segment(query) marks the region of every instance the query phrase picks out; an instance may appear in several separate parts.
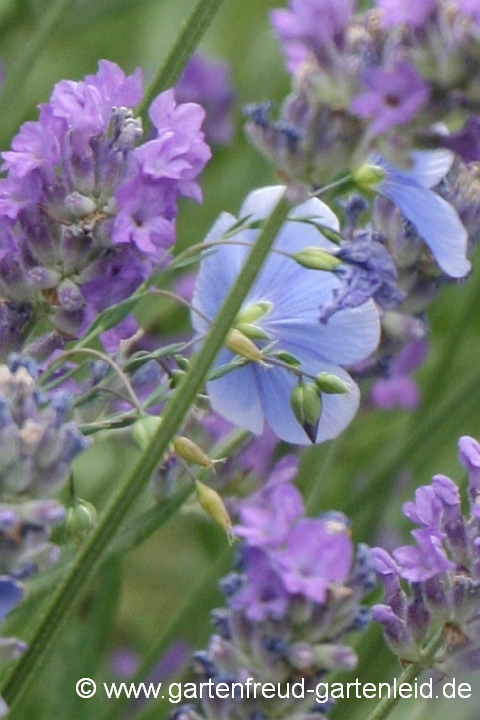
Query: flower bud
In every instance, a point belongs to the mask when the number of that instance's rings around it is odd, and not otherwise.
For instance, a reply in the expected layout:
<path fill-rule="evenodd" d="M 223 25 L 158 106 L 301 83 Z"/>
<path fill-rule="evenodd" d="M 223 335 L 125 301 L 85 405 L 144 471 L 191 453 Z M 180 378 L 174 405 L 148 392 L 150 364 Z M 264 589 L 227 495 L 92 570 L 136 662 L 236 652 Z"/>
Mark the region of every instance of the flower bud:
<path fill-rule="evenodd" d="M 331 253 L 313 245 L 312 247 L 307 247 L 298 252 L 293 255 L 293 259 L 299 264 L 309 269 L 325 271 L 331 271 L 341 265 L 341 260 Z"/>
<path fill-rule="evenodd" d="M 205 467 L 213 467 L 213 461 L 193 441 L 186 437 L 178 436 L 173 440 L 173 449 L 176 455 L 189 462 Z"/>
<path fill-rule="evenodd" d="M 233 328 L 228 333 L 225 343 L 225 346 L 232 352 L 250 361 L 257 362 L 263 362 L 264 358 L 262 353 L 254 343 L 244 334 L 237 329 Z"/>
<path fill-rule="evenodd" d="M 200 481 L 196 479 L 195 484 L 197 497 L 200 505 L 210 516 L 218 524 L 224 529 L 230 539 L 233 538 L 232 522 L 227 510 L 220 496 L 217 492 Z"/>
<path fill-rule="evenodd" d="M 248 338 L 253 340 L 257 339 L 264 340 L 269 340 L 270 336 L 263 329 L 256 325 L 252 323 L 241 323 L 236 325 L 236 329 L 242 333 Z"/>
<path fill-rule="evenodd" d="M 266 301 L 260 301 L 249 305 L 238 313 L 234 323 L 238 327 L 239 324 L 247 323 L 253 323 L 268 314 L 272 306 L 270 302 Z"/>
<path fill-rule="evenodd" d="M 316 376 L 315 383 L 319 391 L 328 394 L 341 394 L 348 393 L 350 388 L 349 384 L 334 374 L 326 372 L 321 372 Z"/>
<path fill-rule="evenodd" d="M 67 534 L 75 538 L 84 538 L 94 527 L 97 520 L 97 512 L 95 507 L 90 503 L 82 499 L 78 499 L 73 506 L 68 509 L 65 526 Z"/>
<path fill-rule="evenodd" d="M 382 182 L 386 176 L 385 170 L 379 166 L 368 164 L 362 165 L 353 172 L 352 177 L 354 183 L 361 188 L 370 189 L 374 189 L 376 185 Z"/>
<path fill-rule="evenodd" d="M 296 418 L 302 426 L 306 424 L 313 425 L 317 422 L 320 416 L 322 405 L 320 395 L 315 385 L 310 383 L 308 384 L 301 382 L 292 390 L 291 405 Z"/>
<path fill-rule="evenodd" d="M 162 421 L 161 417 L 146 415 L 135 422 L 132 428 L 132 438 L 140 450 L 145 450 L 157 431 Z"/>

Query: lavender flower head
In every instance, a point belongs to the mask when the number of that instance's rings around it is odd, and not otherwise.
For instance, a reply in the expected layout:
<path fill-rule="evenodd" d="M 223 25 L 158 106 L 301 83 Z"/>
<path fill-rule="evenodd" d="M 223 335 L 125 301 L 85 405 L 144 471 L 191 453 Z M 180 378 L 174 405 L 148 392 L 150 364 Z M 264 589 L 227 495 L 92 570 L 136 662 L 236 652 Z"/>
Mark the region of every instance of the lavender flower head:
<path fill-rule="evenodd" d="M 201 192 L 195 181 L 210 156 L 201 127 L 205 112 L 192 102 L 177 106 L 173 90 L 168 90 L 157 97 L 148 109 L 154 136 L 140 144 L 143 135 L 142 124 L 132 109 L 143 98 L 143 86 L 140 70 L 127 77 L 116 64 L 104 60 L 99 63 L 98 72 L 78 82 L 64 80 L 56 84 L 48 103 L 41 105 L 38 121 L 25 123 L 12 142 L 11 150 L 2 153 L 7 178 L 0 180 L 0 295 L 9 302 L 31 307 L 47 318 L 60 333 L 69 336 L 80 333 L 98 312 L 130 295 L 149 274 L 156 264 L 168 262 L 168 249 L 175 240 L 175 220 L 178 198 L 183 195 L 201 201 Z"/>
<path fill-rule="evenodd" d="M 401 24 L 405 24 L 411 28 L 418 29 L 423 28 L 426 23 L 437 8 L 437 0 L 423 0 L 420 3 L 415 0 L 377 0 L 376 6 L 384 11 L 382 18 L 384 26 L 389 27 Z"/>
<path fill-rule="evenodd" d="M 200 53 L 195 53 L 189 61 L 182 76 L 175 87 L 177 102 L 181 103 L 194 102 L 200 104 L 206 112 L 203 128 L 207 142 L 212 145 L 228 145 L 232 142 L 234 130 L 231 114 L 234 96 L 231 84 L 229 65 L 225 62 L 209 60 Z"/>
<path fill-rule="evenodd" d="M 404 514 L 420 527 L 411 532 L 417 545 L 402 546 L 393 551 L 393 559 L 380 547 L 372 551 L 376 571 L 384 586 L 385 604 L 373 607 L 373 617 L 384 626 L 386 638 L 394 652 L 404 660 L 416 662 L 423 645 L 439 630 L 443 631 L 444 643 L 432 662 L 432 666 L 448 674 L 467 669 L 478 669 L 480 654 L 478 623 L 480 604 L 480 548 L 478 499 L 480 495 L 475 469 L 480 446 L 474 439 L 466 436 L 459 439 L 459 452 L 461 461 L 469 470 L 469 489 L 470 513 L 466 517 L 462 512 L 460 491 L 451 479 L 442 475 L 433 476 L 432 484 L 417 489 L 414 502 L 405 503 Z M 409 593 L 400 586 L 400 578 L 409 582 Z"/>
<path fill-rule="evenodd" d="M 341 45 L 346 27 L 353 14 L 354 6 L 354 0 L 290 0 L 288 10 L 278 9 L 271 11 L 270 18 L 275 33 L 279 41 L 283 43 L 287 61 L 287 67 L 290 72 L 295 71 L 300 64 L 306 61 L 311 54 L 320 61 L 331 53 L 331 46 Z"/>
<path fill-rule="evenodd" d="M 238 506 L 239 521 L 235 531 L 245 539 L 239 550 L 236 570 L 221 581 L 220 585 L 226 597 L 227 607 L 212 611 L 212 620 L 215 630 L 207 649 L 194 655 L 194 670 L 202 677 L 212 678 L 215 685 L 220 682 L 245 684 L 248 678 L 264 683 L 273 682 L 283 690 L 267 703 L 258 695 L 253 699 L 245 694 L 224 700 L 217 697 L 202 699 L 202 715 L 191 707 L 180 708 L 180 714 L 194 720 L 204 716 L 225 718 L 294 716 L 297 709 L 295 699 L 283 691 L 289 683 L 302 680 L 307 691 L 329 672 L 354 669 L 357 659 L 346 639 L 349 632 L 365 628 L 370 620 L 368 610 L 360 603 L 376 584 L 367 546 L 353 547 L 346 518 L 338 512 L 306 519 L 300 494 L 289 480 L 271 484 Z M 329 704 L 312 704 L 312 708 L 300 708 L 303 718 L 324 717 Z M 277 526 L 275 537 L 266 528 Z"/>
<path fill-rule="evenodd" d="M 332 373 L 348 383 L 348 392 L 341 394 L 321 394 L 322 410 L 313 440 L 320 442 L 338 435 L 354 416 L 359 402 L 358 388 L 341 365 L 349 365 L 366 357 L 376 348 L 379 338 L 379 317 L 373 302 L 369 301 L 358 307 L 337 312 L 325 323 L 319 322 L 319 308 L 327 302 L 342 282 L 332 273 L 308 270 L 287 257 L 271 252 L 244 302 L 237 321 L 251 336 L 259 349 L 275 342 L 275 351 L 285 351 L 295 356 L 305 372 L 314 376 L 321 372 Z M 218 414 L 235 424 L 260 435 L 266 422 L 279 438 L 292 443 L 308 444 L 311 440 L 295 416 L 290 404 L 290 396 L 297 383 L 295 375 L 288 370 L 250 362 L 206 384 L 211 405 Z M 234 242 L 254 242 L 258 230 L 243 230 L 234 237 L 234 241 L 220 246 L 202 260 L 192 304 L 210 320 L 214 318 L 245 260 L 249 249 Z M 315 198 L 294 209 L 275 241 L 274 249 L 293 254 L 309 246 L 332 251 L 336 246 L 326 239 L 315 225 L 294 220 L 306 216 L 314 223 L 338 230 L 338 220 L 328 207 Z M 283 190 L 279 187 L 269 187 L 251 193 L 241 208 L 240 217 L 250 222 L 266 218 Z M 220 238 L 237 222 L 233 216 L 223 213 L 206 238 L 207 242 Z M 235 357 L 234 352 L 225 348 L 218 354 L 214 368 L 229 364 Z M 198 333 L 204 333 L 210 323 L 196 313 L 192 313 L 192 324 Z M 255 330 L 246 327 L 242 320 L 253 313 Z"/>
<path fill-rule="evenodd" d="M 410 123 L 427 103 L 431 92 L 429 86 L 410 65 L 404 62 L 398 62 L 393 69 L 375 68 L 367 69 L 364 74 L 365 92 L 354 97 L 349 105 L 352 112 L 362 118 L 372 118 L 368 131 L 374 135 L 384 133 L 393 127 Z"/>

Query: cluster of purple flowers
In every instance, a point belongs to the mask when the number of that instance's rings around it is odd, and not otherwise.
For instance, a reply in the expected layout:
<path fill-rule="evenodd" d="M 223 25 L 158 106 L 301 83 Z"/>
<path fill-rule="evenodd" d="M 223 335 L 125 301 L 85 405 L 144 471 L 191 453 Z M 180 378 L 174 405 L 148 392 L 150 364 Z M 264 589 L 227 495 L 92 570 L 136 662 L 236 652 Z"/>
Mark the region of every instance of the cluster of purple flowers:
<path fill-rule="evenodd" d="M 311 708 L 289 694 L 286 688 L 302 678 L 306 689 L 313 688 L 329 671 L 354 669 L 357 659 L 355 653 L 345 640 L 347 633 L 367 627 L 369 611 L 361 605 L 362 599 L 375 587 L 375 577 L 366 546 L 353 547 L 347 520 L 341 513 L 331 513 L 315 518 L 306 518 L 301 494 L 291 482 L 294 469 L 290 458 L 286 458 L 273 471 L 264 489 L 237 505 L 238 523 L 233 529 L 243 542 L 239 549 L 235 571 L 226 576 L 220 583 L 228 606 L 213 611 L 212 620 L 215 630 L 207 650 L 194 654 L 194 669 L 205 679 L 220 683 L 244 685 L 245 693 L 240 695 L 238 685 L 233 690 L 230 699 L 202 698 L 203 715 L 214 720 L 237 717 L 277 717 L 291 714 L 303 718 L 320 717 L 327 711 L 329 702 Z M 245 684 L 248 678 L 263 684 L 272 682 L 282 690 L 272 699 L 248 697 Z M 184 718 L 200 718 L 199 713 L 190 707 L 179 708 L 179 715 Z"/>
<path fill-rule="evenodd" d="M 416 544 L 399 547 L 390 555 L 381 548 L 372 549 L 372 556 L 376 572 L 384 587 L 384 603 L 373 607 L 373 618 L 384 626 L 386 640 L 392 649 L 402 660 L 414 662 L 419 659 L 422 646 L 439 629 L 443 632 L 444 643 L 432 661 L 432 667 L 446 673 L 480 667 L 480 542 L 478 519 L 480 515 L 480 444 L 471 437 L 463 436 L 458 443 L 460 461 L 468 471 L 468 492 L 470 512 L 467 517 L 462 511 L 462 498 L 458 487 L 451 479 L 443 475 L 434 475 L 431 485 L 421 486 L 416 490 L 415 501 L 404 504 L 404 514 L 419 527 L 411 532 Z M 408 582 L 408 593 L 401 582 Z"/>
<path fill-rule="evenodd" d="M 78 82 L 64 80 L 56 84 L 49 101 L 41 106 L 38 121 L 25 123 L 13 140 L 10 151 L 2 153 L 7 178 L 0 180 L 0 291 L 6 317 L 2 327 L 11 346 L 22 337 L 17 328 L 12 331 L 13 318 L 21 316 L 26 326 L 31 316 L 47 318 L 59 335 L 69 337 L 80 334 L 97 312 L 129 296 L 147 277 L 156 265 L 167 262 L 169 249 L 175 240 L 175 220 L 178 198 L 182 196 L 201 201 L 201 191 L 195 180 L 211 156 L 201 128 L 205 113 L 201 107 L 193 103 L 176 104 L 174 89 L 162 93 L 151 104 L 148 112 L 153 131 L 144 138 L 141 119 L 135 115 L 134 108 L 143 98 L 143 81 L 139 70 L 127 77 L 116 64 L 104 60 L 99 63 L 98 72 Z"/>

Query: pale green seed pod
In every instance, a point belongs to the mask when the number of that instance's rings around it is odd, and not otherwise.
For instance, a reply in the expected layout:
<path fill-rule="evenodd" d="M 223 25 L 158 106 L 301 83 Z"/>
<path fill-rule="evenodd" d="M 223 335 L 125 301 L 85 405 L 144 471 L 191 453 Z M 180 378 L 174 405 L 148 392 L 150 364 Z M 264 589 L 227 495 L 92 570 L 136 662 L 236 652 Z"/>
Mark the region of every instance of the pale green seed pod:
<path fill-rule="evenodd" d="M 264 359 L 262 354 L 258 347 L 244 334 L 235 328 L 232 328 L 228 334 L 225 342 L 225 346 L 234 353 L 250 361 L 257 362 L 263 362 Z"/>
<path fill-rule="evenodd" d="M 349 392 L 350 388 L 349 384 L 334 374 L 326 372 L 321 372 L 316 377 L 315 382 L 318 389 L 327 394 L 344 394 Z"/>
<path fill-rule="evenodd" d="M 352 179 L 355 184 L 361 188 L 370 189 L 374 189 L 375 186 L 383 181 L 386 176 L 386 172 L 382 167 L 366 163 L 357 168 L 352 174 Z"/>
<path fill-rule="evenodd" d="M 213 467 L 214 464 L 210 457 L 197 445 L 191 439 L 181 436 L 177 436 L 172 443 L 175 454 L 188 462 L 199 465 L 203 467 Z"/>
<path fill-rule="evenodd" d="M 218 524 L 224 529 L 230 541 L 233 538 L 232 521 L 220 495 L 213 489 L 198 480 L 195 481 L 197 498 L 202 509 Z"/>
<path fill-rule="evenodd" d="M 298 252 L 293 255 L 293 259 L 299 264 L 309 269 L 325 271 L 331 271 L 335 269 L 341 264 L 341 260 L 331 253 L 320 248 L 315 246 L 311 247 L 307 247 Z"/>
<path fill-rule="evenodd" d="M 65 524 L 65 530 L 68 535 L 72 537 L 81 539 L 87 535 L 95 526 L 97 521 L 97 509 L 90 503 L 81 499 L 76 499 L 74 504 L 68 509 Z"/>

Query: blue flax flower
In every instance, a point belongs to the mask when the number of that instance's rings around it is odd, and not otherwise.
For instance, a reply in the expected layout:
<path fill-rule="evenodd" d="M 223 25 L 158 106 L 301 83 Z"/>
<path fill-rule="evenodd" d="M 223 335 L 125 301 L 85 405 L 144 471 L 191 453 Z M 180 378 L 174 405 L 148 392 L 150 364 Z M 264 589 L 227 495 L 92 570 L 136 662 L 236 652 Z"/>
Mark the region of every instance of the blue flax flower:
<path fill-rule="evenodd" d="M 439 266 L 447 275 L 457 278 L 466 276 L 472 267 L 467 257 L 468 234 L 455 208 L 432 190 L 447 174 L 453 163 L 454 154 L 447 150 L 415 151 L 411 153 L 412 168 L 404 170 L 391 164 L 381 156 L 377 156 L 374 161 L 386 172 L 386 177 L 375 186 L 375 190 L 393 203 L 414 226 L 417 233 L 429 247 Z"/>
<path fill-rule="evenodd" d="M 327 303 L 341 283 L 334 273 L 305 269 L 288 257 L 271 252 L 244 302 L 240 313 L 246 314 L 247 308 L 262 307 L 264 315 L 255 321 L 265 339 L 255 341 L 261 347 L 274 343 L 274 351 L 285 351 L 295 356 L 306 373 L 316 375 L 321 372 L 334 373 L 351 386 L 346 394 L 322 394 L 322 409 L 315 442 L 321 442 L 337 436 L 353 418 L 359 403 L 359 389 L 341 365 L 351 365 L 369 356 L 378 345 L 380 328 L 378 313 L 372 300 L 359 307 L 338 311 L 323 324 L 319 320 L 319 308 Z M 260 435 L 266 422 L 279 438 L 292 443 L 307 444 L 311 441 L 296 419 L 290 405 L 290 397 L 298 378 L 284 368 L 248 363 L 206 384 L 211 404 L 216 412 L 234 424 Z M 249 252 L 248 247 L 232 243 L 220 246 L 202 260 L 192 304 L 212 321 L 241 269 Z M 311 199 L 290 212 L 290 218 L 310 218 L 310 222 L 290 220 L 284 224 L 275 241 L 274 249 L 290 253 L 314 246 L 332 251 L 337 247 L 325 238 L 315 224 L 339 230 L 339 220 L 328 207 L 317 199 Z M 266 218 L 284 190 L 280 185 L 256 190 L 249 195 L 241 208 L 240 217 L 252 221 Z M 207 236 L 206 243 L 220 238 L 238 221 L 232 215 L 222 213 Z M 259 230 L 245 229 L 235 235 L 234 241 L 254 242 Z M 228 349 L 222 349 L 216 358 L 215 367 L 230 363 L 235 356 Z M 202 333 L 208 329 L 207 321 L 193 313 L 192 320 L 195 331 Z"/>

